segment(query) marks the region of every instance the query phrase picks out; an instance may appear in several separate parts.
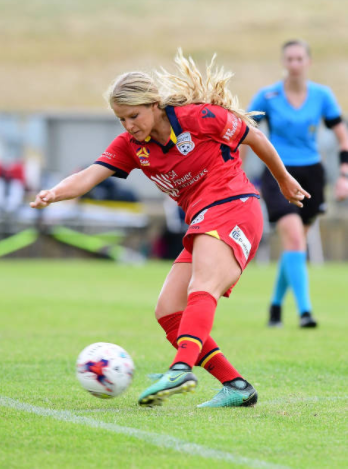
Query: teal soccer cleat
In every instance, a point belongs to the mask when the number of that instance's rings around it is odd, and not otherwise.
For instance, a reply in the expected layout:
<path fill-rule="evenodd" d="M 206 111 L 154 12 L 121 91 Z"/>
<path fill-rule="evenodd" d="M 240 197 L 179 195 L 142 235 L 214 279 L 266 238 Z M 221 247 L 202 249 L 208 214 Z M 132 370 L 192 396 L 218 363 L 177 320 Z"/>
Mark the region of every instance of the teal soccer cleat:
<path fill-rule="evenodd" d="M 231 407 L 248 406 L 252 406 L 256 404 L 258 398 L 258 394 L 251 384 L 244 380 L 239 378 L 237 378 L 229 382 L 224 384 L 222 389 L 209 401 L 203 403 L 197 406 L 197 407 L 201 408 L 206 407 Z"/>
<path fill-rule="evenodd" d="M 159 380 L 144 391 L 140 396 L 138 401 L 139 405 L 153 407 L 151 406 L 162 405 L 164 400 L 174 394 L 184 393 L 193 391 L 197 385 L 197 379 L 190 369 L 190 368 L 185 365 L 177 364 L 165 373 Z"/>

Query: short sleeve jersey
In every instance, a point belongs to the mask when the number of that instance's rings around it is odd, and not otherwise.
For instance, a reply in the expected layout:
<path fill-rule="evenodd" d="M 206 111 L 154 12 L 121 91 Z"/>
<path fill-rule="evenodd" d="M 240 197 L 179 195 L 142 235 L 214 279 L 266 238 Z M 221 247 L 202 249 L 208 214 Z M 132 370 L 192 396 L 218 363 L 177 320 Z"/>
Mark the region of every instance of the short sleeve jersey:
<path fill-rule="evenodd" d="M 233 197 L 237 198 L 246 194 L 258 195 L 257 191 L 247 178 L 241 167 L 238 148 L 239 144 L 244 140 L 249 130 L 246 124 L 232 113 L 219 106 L 203 104 L 192 104 L 180 107 L 174 107 L 168 106 L 165 110 L 171 125 L 171 135 L 168 143 L 164 146 L 149 136 L 146 141 L 140 142 L 126 132 L 117 137 L 95 163 L 103 165 L 114 171 L 114 175 L 125 179 L 133 169 L 141 169 L 147 177 L 153 181 L 161 191 L 165 192 L 181 206 L 186 214 L 186 222 L 190 223 L 194 215 L 212 203 Z"/>
<path fill-rule="evenodd" d="M 311 165 L 319 162 L 321 158 L 318 151 L 317 138 L 317 132 L 322 118 L 329 127 L 340 121 L 341 110 L 330 88 L 310 81 L 307 82 L 307 96 L 301 108 L 294 108 L 287 99 L 284 88 L 284 82 L 282 81 L 260 90 L 254 97 L 248 107 L 248 111 L 265 111 L 265 116 L 256 116 L 255 120 L 266 119 L 269 129 L 270 139 L 286 166 L 298 166 Z"/>

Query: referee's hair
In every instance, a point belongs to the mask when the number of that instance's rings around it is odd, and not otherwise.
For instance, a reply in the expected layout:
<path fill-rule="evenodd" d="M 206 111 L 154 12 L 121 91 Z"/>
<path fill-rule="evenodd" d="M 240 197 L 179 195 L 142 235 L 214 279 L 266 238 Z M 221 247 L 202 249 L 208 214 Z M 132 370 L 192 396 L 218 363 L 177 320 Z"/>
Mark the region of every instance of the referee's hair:
<path fill-rule="evenodd" d="M 311 58 L 311 50 L 309 44 L 305 41 L 300 39 L 296 39 L 294 40 L 290 40 L 284 43 L 281 48 L 282 52 L 284 52 L 286 48 L 291 47 L 289 46 L 297 45 L 302 46 L 305 50 L 309 58 L 310 56 Z"/>

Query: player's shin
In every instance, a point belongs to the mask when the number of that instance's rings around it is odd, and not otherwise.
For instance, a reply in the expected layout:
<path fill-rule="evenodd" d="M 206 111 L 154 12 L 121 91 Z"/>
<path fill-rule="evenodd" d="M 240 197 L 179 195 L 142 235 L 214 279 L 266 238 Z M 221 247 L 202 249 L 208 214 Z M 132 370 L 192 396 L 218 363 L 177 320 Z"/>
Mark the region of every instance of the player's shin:
<path fill-rule="evenodd" d="M 191 368 L 195 365 L 205 342 L 209 335 L 213 325 L 214 316 L 217 304 L 216 300 L 209 292 L 199 291 L 189 294 L 188 299 L 187 306 L 184 311 L 182 317 L 179 327 L 177 339 L 178 351 L 171 366 L 181 363 L 185 364 Z"/>

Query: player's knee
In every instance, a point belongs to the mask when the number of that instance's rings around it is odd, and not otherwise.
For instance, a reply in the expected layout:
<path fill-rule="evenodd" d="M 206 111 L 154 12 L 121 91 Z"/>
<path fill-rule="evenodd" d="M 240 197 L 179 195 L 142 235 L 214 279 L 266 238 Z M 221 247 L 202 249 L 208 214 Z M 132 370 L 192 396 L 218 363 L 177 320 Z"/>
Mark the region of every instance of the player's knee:
<path fill-rule="evenodd" d="M 293 234 L 288 237 L 286 241 L 286 247 L 285 245 L 286 250 L 295 251 L 301 251 L 305 250 L 306 246 L 306 243 L 305 238 L 306 237 L 295 234 Z"/>
<path fill-rule="evenodd" d="M 294 214 L 289 214 L 281 219 L 279 222 L 279 228 L 283 246 L 284 250 L 296 251 L 300 251 L 305 250 L 306 246 L 306 237 L 304 227 L 302 222 L 299 216 Z"/>
<path fill-rule="evenodd" d="M 296 242 L 294 242 L 293 248 L 290 250 L 297 251 L 304 251 L 305 249 L 305 242 L 301 240 L 296 240 Z"/>
<path fill-rule="evenodd" d="M 157 320 L 165 316 L 175 313 L 179 311 L 183 311 L 185 309 L 187 301 L 185 299 L 185 301 L 178 299 L 171 298 L 163 296 L 160 296 L 158 300 L 157 304 L 155 308 L 155 316 Z"/>
<path fill-rule="evenodd" d="M 159 299 L 156 306 L 155 311 L 155 316 L 157 320 L 158 320 L 162 317 L 168 314 L 165 310 L 165 307 L 163 303 L 162 305 L 161 299 Z"/>
<path fill-rule="evenodd" d="M 207 292 L 213 296 L 217 301 L 220 297 L 228 288 L 228 287 L 223 291 L 222 292 L 223 288 L 219 287 L 219 286 L 212 283 L 213 282 L 191 281 L 188 287 L 188 295 L 195 292 L 202 291 Z"/>

